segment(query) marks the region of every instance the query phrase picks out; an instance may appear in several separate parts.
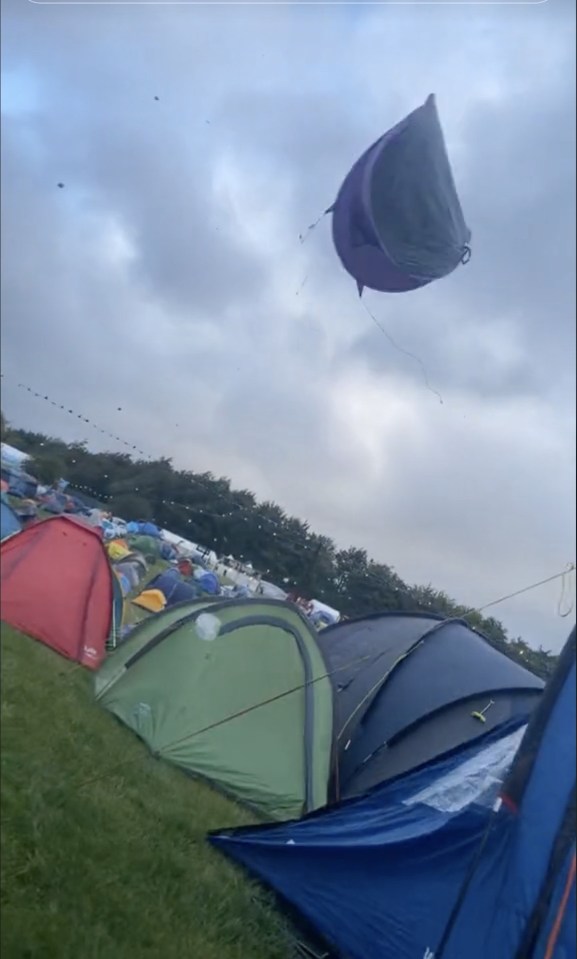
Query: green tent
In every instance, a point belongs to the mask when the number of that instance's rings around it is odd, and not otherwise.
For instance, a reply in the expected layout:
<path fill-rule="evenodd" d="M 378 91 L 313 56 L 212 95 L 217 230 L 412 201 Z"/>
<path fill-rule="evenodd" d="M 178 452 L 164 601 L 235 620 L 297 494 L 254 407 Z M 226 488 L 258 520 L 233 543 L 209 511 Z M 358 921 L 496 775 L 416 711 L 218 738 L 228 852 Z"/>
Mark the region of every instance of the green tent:
<path fill-rule="evenodd" d="M 295 607 L 276 600 L 206 598 L 174 606 L 140 623 L 103 665 L 96 676 L 96 698 L 143 739 L 154 753 L 209 781 L 269 818 L 284 819 L 296 817 L 326 804 L 331 752 L 332 720 L 332 689 L 313 629 Z"/>
<path fill-rule="evenodd" d="M 153 562 L 160 557 L 161 541 L 149 535 L 130 535 L 125 538 L 132 551 L 139 552 L 148 560 Z"/>

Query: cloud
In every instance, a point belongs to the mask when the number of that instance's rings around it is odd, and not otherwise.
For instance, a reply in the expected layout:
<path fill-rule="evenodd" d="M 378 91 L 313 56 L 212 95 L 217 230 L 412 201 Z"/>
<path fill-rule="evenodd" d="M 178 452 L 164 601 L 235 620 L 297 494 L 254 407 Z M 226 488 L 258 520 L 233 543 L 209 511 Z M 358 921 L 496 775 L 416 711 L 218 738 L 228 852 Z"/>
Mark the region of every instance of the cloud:
<path fill-rule="evenodd" d="M 484 603 L 564 567 L 574 556 L 575 153 L 573 12 L 566 6 L 462 8 L 316 8 L 57 6 L 3 4 L 3 69 L 7 78 L 2 107 L 2 305 L 3 409 L 16 423 L 103 446 L 103 435 L 17 388 L 22 380 L 155 455 L 172 455 L 177 465 L 221 473 L 300 516 L 344 546 L 360 544 L 411 582 L 430 582 L 469 604 Z M 342 178 L 366 144 L 435 90 L 465 212 L 473 233 L 473 259 L 447 279 L 406 297 L 366 296 L 366 305 L 402 349 L 418 356 L 443 403 L 427 388 L 419 361 L 395 348 L 369 317 L 332 249 L 328 218 L 299 242 L 299 235 L 330 205 Z M 495 608 L 511 631 L 546 646 L 559 646 L 567 626 L 556 615 L 557 583 Z"/>

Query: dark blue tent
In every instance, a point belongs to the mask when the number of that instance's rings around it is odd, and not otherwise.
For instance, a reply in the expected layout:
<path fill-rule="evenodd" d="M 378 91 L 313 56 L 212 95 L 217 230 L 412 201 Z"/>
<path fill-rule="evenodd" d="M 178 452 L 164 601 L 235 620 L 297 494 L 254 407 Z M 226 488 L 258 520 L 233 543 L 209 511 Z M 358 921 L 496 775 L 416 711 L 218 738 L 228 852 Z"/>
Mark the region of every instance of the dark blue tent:
<path fill-rule="evenodd" d="M 220 594 L 220 583 L 218 578 L 215 573 L 209 571 L 198 577 L 197 582 L 204 592 L 210 595 L 216 595 Z"/>
<path fill-rule="evenodd" d="M 200 587 L 195 584 L 186 582 L 182 579 L 177 569 L 168 569 L 160 573 L 147 583 L 146 589 L 157 589 L 162 592 L 166 600 L 167 608 L 181 602 L 197 599 L 202 593 Z"/>
<path fill-rule="evenodd" d="M 317 639 L 333 684 L 335 768 L 332 799 L 341 799 L 359 795 L 387 779 L 414 768 L 457 747 L 516 717 L 527 718 L 541 699 L 544 682 L 496 650 L 486 639 L 461 620 L 449 620 L 427 613 L 381 613 L 337 624 L 320 632 Z"/>
<path fill-rule="evenodd" d="M 576 681 L 574 630 L 563 652 L 558 667 L 515 752 L 515 744 L 521 733 L 517 720 L 413 772 L 387 782 L 365 795 L 295 822 L 267 827 L 248 827 L 213 835 L 210 840 L 228 855 L 242 863 L 291 903 L 341 956 L 347 959 L 572 959 L 576 953 L 575 867 Z"/>
<path fill-rule="evenodd" d="M 0 505 L 0 539 L 3 540 L 21 530 L 21 524 L 18 517 L 8 502 L 2 497 Z"/>

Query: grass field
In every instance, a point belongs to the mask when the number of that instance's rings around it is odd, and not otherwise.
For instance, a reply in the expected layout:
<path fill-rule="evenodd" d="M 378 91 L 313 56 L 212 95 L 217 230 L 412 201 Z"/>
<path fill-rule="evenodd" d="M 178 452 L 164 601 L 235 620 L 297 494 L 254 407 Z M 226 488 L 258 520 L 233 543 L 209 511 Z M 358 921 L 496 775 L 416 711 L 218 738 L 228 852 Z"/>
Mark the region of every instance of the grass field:
<path fill-rule="evenodd" d="M 0 953 L 7 959 L 288 959 L 293 956 L 287 926 L 262 892 L 209 847 L 204 838 L 209 829 L 250 822 L 248 814 L 202 784 L 192 782 L 176 769 L 152 757 L 136 738 L 93 702 L 88 672 L 2 624 L 1 773 L 1 877 L 2 921 L 0 929 Z"/>

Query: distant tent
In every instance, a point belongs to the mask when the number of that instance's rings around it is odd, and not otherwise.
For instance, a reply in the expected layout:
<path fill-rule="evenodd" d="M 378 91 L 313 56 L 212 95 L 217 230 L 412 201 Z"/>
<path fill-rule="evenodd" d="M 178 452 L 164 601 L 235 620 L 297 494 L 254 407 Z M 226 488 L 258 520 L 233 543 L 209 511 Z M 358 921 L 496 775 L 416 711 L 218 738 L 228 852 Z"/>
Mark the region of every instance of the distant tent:
<path fill-rule="evenodd" d="M 1 535 L 2 541 L 20 531 L 21 529 L 21 522 L 13 509 L 3 494 L 0 505 Z"/>
<path fill-rule="evenodd" d="M 218 578 L 215 573 L 208 571 L 198 578 L 197 582 L 204 592 L 210 595 L 218 595 L 220 592 L 220 583 Z"/>
<path fill-rule="evenodd" d="M 127 544 L 123 540 L 113 539 L 106 543 L 105 547 L 112 562 L 118 562 L 128 557 L 131 551 Z"/>
<path fill-rule="evenodd" d="M 333 779 L 333 797 L 339 799 L 363 793 L 373 786 L 444 753 L 515 717 L 527 718 L 539 701 L 544 685 L 542 681 L 492 647 L 487 640 L 460 620 L 448 620 L 425 613 L 381 613 L 327 627 L 316 638 L 333 684 L 335 719 L 334 745 L 337 765 Z"/>
<path fill-rule="evenodd" d="M 194 707 L 204 701 L 204 689 L 199 693 L 195 683 L 214 678 L 211 668 L 217 651 L 223 657 L 222 692 L 214 694 L 214 712 L 223 717 L 224 701 L 249 703 L 251 723 L 267 725 L 269 695 L 280 695 L 288 714 L 294 696 L 325 710 L 324 692 L 313 695 L 294 681 L 297 674 L 309 676 L 296 654 L 285 662 L 286 650 L 298 646 L 315 665 L 322 661 L 322 674 L 314 667 L 314 686 L 330 692 L 330 736 L 322 739 L 324 753 L 314 748 L 315 791 L 305 802 L 297 801 L 294 791 L 284 798 L 253 801 L 249 778 L 239 783 L 235 775 L 226 789 L 275 816 L 297 815 L 325 803 L 363 793 L 375 785 L 476 740 L 507 721 L 525 722 L 541 699 L 543 682 L 496 650 L 465 623 L 424 614 L 382 614 L 328 628 L 317 634 L 303 615 L 290 603 L 258 598 L 214 600 L 210 610 L 225 618 L 226 630 L 215 644 L 198 646 L 195 622 L 209 598 L 190 603 L 188 592 L 194 585 L 182 582 L 177 570 L 169 569 L 147 582 L 146 590 L 159 589 L 166 598 L 167 609 L 146 623 L 146 634 L 137 630 L 130 639 L 151 644 L 142 686 L 139 669 L 126 674 L 127 691 L 145 704 L 154 693 L 157 710 L 173 695 L 160 683 L 164 663 L 157 659 L 155 642 L 180 660 L 187 686 L 171 702 L 172 711 L 189 696 L 193 731 L 205 728 Z M 161 731 L 156 720 L 129 715 L 128 704 L 123 702 L 121 717 L 157 750 L 159 742 L 168 758 L 193 767 L 203 740 L 192 742 L 190 757 L 185 743 L 173 749 L 165 729 Z M 221 639 L 230 632 L 240 641 L 234 655 L 221 650 Z M 289 767 L 296 762 L 294 747 L 288 747 L 284 757 L 276 761 Z M 231 691 L 229 666 L 236 671 L 240 689 Z M 197 772 L 219 783 L 219 774 L 206 772 L 201 762 Z M 217 737 L 241 745 L 224 727 Z M 273 645 L 266 657 L 260 648 L 269 634 Z M 170 680 L 177 668 L 170 662 L 167 674 Z M 279 671 L 273 682 L 268 673 L 273 668 Z M 279 741 L 270 733 L 271 747 Z"/>
<path fill-rule="evenodd" d="M 156 754 L 207 780 L 272 819 L 298 815 L 325 803 L 330 757 L 332 705 L 331 689 L 313 631 L 297 610 L 277 601 L 236 600 L 225 602 L 207 599 L 161 612 L 136 626 L 121 646 L 106 661 L 96 677 L 96 694 L 101 704 L 134 730 Z"/>
<path fill-rule="evenodd" d="M 21 499 L 15 508 L 16 515 L 22 523 L 26 522 L 27 523 L 36 518 L 38 514 L 38 507 L 35 501 L 31 499 Z"/>
<path fill-rule="evenodd" d="M 149 536 L 155 538 L 160 538 L 161 533 L 159 528 L 153 522 L 130 521 L 127 525 L 127 534 Z"/>
<path fill-rule="evenodd" d="M 136 535 L 131 534 L 128 538 L 128 543 L 132 551 L 137 551 L 143 554 L 146 559 L 154 562 L 160 555 L 160 551 L 161 541 L 153 536 L 140 534 Z"/>
<path fill-rule="evenodd" d="M 0 618 L 13 627 L 41 641 L 63 655 L 90 668 L 97 668 L 105 654 L 105 647 L 111 631 L 114 591 L 111 569 L 99 532 L 72 518 L 61 515 L 28 527 L 17 536 L 6 540 L 0 548 Z"/>
<path fill-rule="evenodd" d="M 118 577 L 113 573 L 112 577 L 113 591 L 112 616 L 112 623 L 109 637 L 106 645 L 108 649 L 114 649 L 118 644 L 122 637 L 125 624 L 125 607 L 124 594 Z"/>
<path fill-rule="evenodd" d="M 137 563 L 126 560 L 115 564 L 114 569 L 117 575 L 123 574 L 126 577 L 130 584 L 131 590 L 136 588 L 140 583 L 143 573 L 142 567 Z"/>
<path fill-rule="evenodd" d="M 344 267 L 356 280 L 360 294 L 365 286 L 377 291 L 393 293 L 415 290 L 449 274 L 470 257 L 469 243 L 471 234 L 464 220 L 436 107 L 435 97 L 431 94 L 425 102 L 377 140 L 354 165 L 341 186 L 334 206 L 328 212 L 333 212 L 333 240 L 338 255 Z"/>
<path fill-rule="evenodd" d="M 171 544 L 167 542 L 162 541 L 160 544 L 160 555 L 163 560 L 169 561 L 176 558 L 177 554 L 175 547 Z"/>
<path fill-rule="evenodd" d="M 37 493 L 38 483 L 36 479 L 25 472 L 15 471 L 9 471 L 7 477 L 9 485 L 9 491 L 11 495 L 21 498 L 31 498 L 35 497 Z"/>
<path fill-rule="evenodd" d="M 374 789 L 363 797 L 350 800 L 296 822 L 264 827 L 246 827 L 212 836 L 212 842 L 267 883 L 302 914 L 339 956 L 356 959 L 571 959 L 576 955 L 575 834 L 576 798 L 576 696 L 575 635 L 574 629 L 555 672 L 515 752 L 523 727 L 494 729 L 485 738 Z"/>
<path fill-rule="evenodd" d="M 164 594 L 167 607 L 172 607 L 177 604 L 193 601 L 202 595 L 202 591 L 199 585 L 195 583 L 183 581 L 177 569 L 171 568 L 164 571 L 152 578 L 147 584 L 146 589 L 158 589 Z"/>
<path fill-rule="evenodd" d="M 43 497 L 41 504 L 44 510 L 53 514 L 58 515 L 64 513 L 67 503 L 67 498 L 62 492 L 51 491 Z"/>

